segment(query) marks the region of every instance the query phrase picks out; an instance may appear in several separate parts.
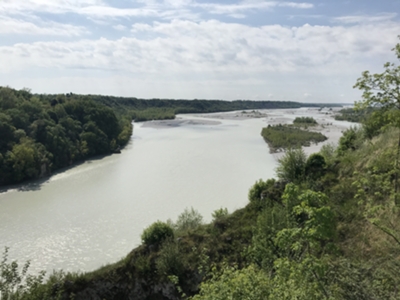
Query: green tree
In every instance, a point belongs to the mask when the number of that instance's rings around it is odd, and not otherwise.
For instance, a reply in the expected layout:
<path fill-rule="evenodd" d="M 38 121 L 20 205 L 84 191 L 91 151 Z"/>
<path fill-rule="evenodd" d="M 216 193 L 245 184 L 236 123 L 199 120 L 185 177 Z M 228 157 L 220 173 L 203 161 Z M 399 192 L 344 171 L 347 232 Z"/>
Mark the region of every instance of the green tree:
<path fill-rule="evenodd" d="M 281 179 L 289 182 L 298 183 L 304 180 L 305 168 L 307 158 L 305 152 L 300 148 L 298 149 L 289 149 L 282 158 L 279 159 L 279 165 L 276 170 L 277 176 Z"/>
<path fill-rule="evenodd" d="M 156 244 L 160 243 L 169 238 L 174 236 L 173 230 L 170 225 L 160 221 L 157 221 L 148 227 L 144 230 L 141 236 L 142 240 L 142 242 L 148 245 Z"/>
<path fill-rule="evenodd" d="M 311 155 L 310 155 L 306 162 L 305 169 L 305 174 L 308 179 L 315 180 L 321 177 L 325 172 L 326 165 L 325 158 L 321 154 L 315 153 Z"/>
<path fill-rule="evenodd" d="M 363 100 L 356 103 L 356 108 L 361 109 L 366 109 L 372 107 L 378 108 L 375 114 L 380 120 L 384 117 L 386 125 L 392 126 L 400 128 L 400 65 L 388 62 L 384 64 L 384 71 L 381 73 L 372 74 L 368 71 L 364 71 L 353 87 L 359 89 L 363 92 L 362 96 Z M 399 134 L 396 160 L 395 167 L 396 171 L 395 186 L 395 192 L 398 193 L 398 164 L 400 152 L 400 134 Z M 393 50 L 398 59 L 400 59 L 400 43 L 397 43 Z M 395 196 L 396 205 L 400 205 L 399 197 Z"/>
<path fill-rule="evenodd" d="M 201 225 L 203 224 L 203 218 L 201 214 L 196 210 L 192 207 L 190 210 L 187 208 L 179 215 L 175 225 L 175 230 L 180 233 L 186 232 L 189 230 L 193 230 L 197 228 Z"/>

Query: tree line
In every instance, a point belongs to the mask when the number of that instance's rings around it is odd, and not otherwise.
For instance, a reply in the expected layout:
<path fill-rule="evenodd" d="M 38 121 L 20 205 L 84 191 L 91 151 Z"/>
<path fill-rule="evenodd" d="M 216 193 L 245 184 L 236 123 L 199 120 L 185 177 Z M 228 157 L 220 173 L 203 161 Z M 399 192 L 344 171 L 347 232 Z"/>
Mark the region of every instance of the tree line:
<path fill-rule="evenodd" d="M 85 99 L 71 95 L 59 95 L 55 96 L 43 95 L 33 95 L 28 89 L 16 90 L 7 87 L 0 87 L 0 185 L 17 183 L 26 180 L 48 175 L 55 170 L 69 165 L 92 156 L 112 153 L 125 145 L 129 140 L 132 133 L 131 117 L 129 114 L 117 113 L 109 107 L 95 102 L 91 99 Z"/>

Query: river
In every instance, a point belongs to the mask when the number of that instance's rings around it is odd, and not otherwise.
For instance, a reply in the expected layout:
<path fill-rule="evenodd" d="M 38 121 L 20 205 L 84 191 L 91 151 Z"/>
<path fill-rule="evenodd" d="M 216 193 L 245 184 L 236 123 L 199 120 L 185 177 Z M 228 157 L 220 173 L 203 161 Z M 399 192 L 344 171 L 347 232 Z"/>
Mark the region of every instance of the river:
<path fill-rule="evenodd" d="M 91 160 L 58 173 L 44 180 L 24 184 L 0 193 L 0 247 L 10 246 L 10 258 L 23 262 L 30 259 L 32 272 L 43 270 L 89 271 L 122 258 L 140 243 L 140 236 L 144 228 L 158 220 L 175 219 L 186 208 L 194 207 L 203 215 L 205 221 L 211 221 L 211 212 L 225 206 L 230 212 L 247 204 L 247 192 L 255 181 L 261 178 L 265 179 L 273 177 L 277 163 L 260 135 L 261 128 L 266 125 L 265 117 L 245 120 L 219 119 L 220 124 L 193 125 L 189 123 L 171 128 L 149 128 L 140 123 L 134 124 L 134 133 L 129 144 L 123 149 L 122 153 Z M 179 116 L 184 120 L 197 116 Z"/>
<path fill-rule="evenodd" d="M 140 243 L 140 234 L 145 227 L 157 220 L 175 219 L 186 208 L 193 207 L 201 213 L 206 221 L 210 221 L 212 211 L 225 206 L 231 211 L 246 205 L 248 189 L 257 179 L 273 177 L 276 164 L 260 134 L 261 128 L 266 124 L 260 118 L 242 121 L 222 120 L 220 125 L 188 125 L 171 128 L 159 128 L 143 127 L 141 123 L 135 124 L 132 140 L 121 154 L 116 154 L 99 159 L 94 159 L 54 175 L 46 180 L 32 182 L 0 194 L 0 247 L 10 246 L 10 258 L 31 261 L 31 271 L 62 269 L 69 271 L 87 271 L 118 260 Z"/>

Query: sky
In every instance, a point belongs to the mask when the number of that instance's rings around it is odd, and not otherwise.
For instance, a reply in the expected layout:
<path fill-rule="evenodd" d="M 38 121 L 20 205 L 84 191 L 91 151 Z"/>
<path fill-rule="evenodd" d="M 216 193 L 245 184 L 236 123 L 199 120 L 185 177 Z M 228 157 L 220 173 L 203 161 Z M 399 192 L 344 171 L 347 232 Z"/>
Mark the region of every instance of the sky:
<path fill-rule="evenodd" d="M 391 49 L 400 41 L 400 0 L 315 0 L 305 1 L 224 0 L 0 0 L 0 86 L 9 86 L 16 89 L 29 88 L 34 93 L 62 93 L 97 94 L 143 98 L 249 100 L 288 100 L 304 102 L 351 103 L 360 99 L 361 92 L 352 88 L 363 71 L 382 72 L 384 62 L 398 62 Z"/>

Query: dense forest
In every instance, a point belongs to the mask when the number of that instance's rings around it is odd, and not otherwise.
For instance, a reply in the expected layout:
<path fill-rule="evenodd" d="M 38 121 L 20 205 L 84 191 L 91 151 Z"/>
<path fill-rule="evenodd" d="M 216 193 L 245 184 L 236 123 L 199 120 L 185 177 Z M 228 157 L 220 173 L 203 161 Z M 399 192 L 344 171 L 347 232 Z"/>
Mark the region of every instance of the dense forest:
<path fill-rule="evenodd" d="M 305 104 L 287 101 L 242 101 L 198 100 L 139 99 L 96 95 L 79 95 L 70 93 L 54 95 L 48 94 L 32 94 L 29 89 L 16 90 L 8 87 L 0 87 L 0 186 L 16 183 L 49 175 L 54 171 L 90 157 L 118 152 L 129 140 L 132 133 L 132 120 L 139 121 L 166 119 L 173 119 L 177 113 L 201 113 L 249 109 L 272 108 L 296 108 L 304 106 L 316 106 L 316 104 Z"/>
<path fill-rule="evenodd" d="M 78 97 L 60 95 L 56 97 L 31 94 L 29 90 L 15 90 L 4 86 L 0 90 L 0 185 L 16 183 L 24 180 L 46 176 L 56 169 L 70 165 L 75 162 L 92 156 L 113 153 L 128 142 L 132 133 L 131 115 L 124 113 L 117 113 L 112 109 L 89 99 L 85 100 Z"/>
<path fill-rule="evenodd" d="M 56 272 L 45 281 L 43 274 L 26 276 L 27 264 L 21 271 L 16 262 L 9 262 L 5 251 L 0 267 L 0 290 L 4 299 L 173 299 L 214 300 L 231 299 L 235 300 L 288 299 L 400 299 L 400 204 L 399 185 L 400 133 L 400 66 L 385 64 L 385 71 L 380 74 L 363 73 L 354 86 L 363 92 L 363 99 L 356 108 L 379 107 L 362 125 L 346 130 L 337 145 L 324 145 L 319 152 L 306 157 L 302 149 L 290 150 L 280 159 L 275 178 L 257 181 L 249 190 L 247 206 L 230 213 L 224 208 L 214 211 L 210 224 L 204 224 L 201 216 L 195 209 L 187 209 L 174 221 L 157 221 L 142 232 L 142 244 L 117 263 L 84 274 Z M 400 58 L 400 43 L 395 48 L 396 56 Z"/>

